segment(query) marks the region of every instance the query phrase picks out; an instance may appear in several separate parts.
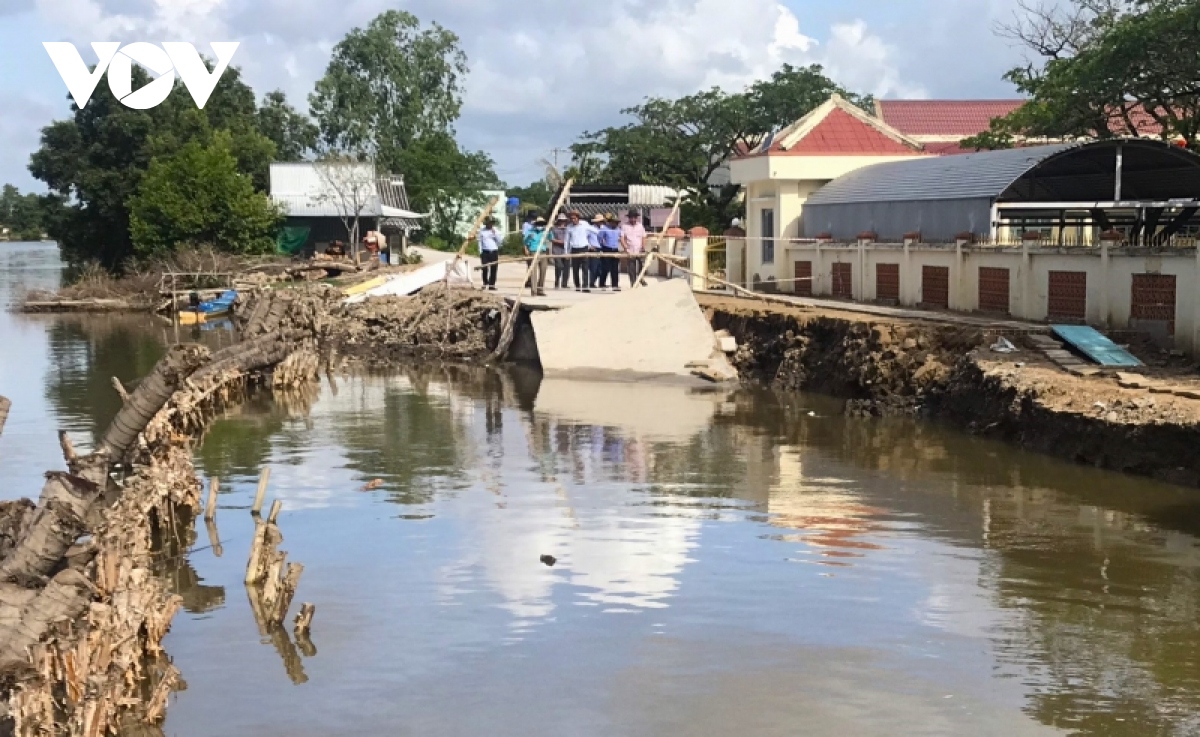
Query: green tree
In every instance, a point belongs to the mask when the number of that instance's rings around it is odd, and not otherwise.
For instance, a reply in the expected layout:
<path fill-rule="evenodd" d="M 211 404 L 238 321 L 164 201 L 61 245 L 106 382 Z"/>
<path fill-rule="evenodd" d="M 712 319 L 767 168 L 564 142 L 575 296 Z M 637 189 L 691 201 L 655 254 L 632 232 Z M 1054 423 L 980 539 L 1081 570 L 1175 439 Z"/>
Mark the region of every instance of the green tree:
<path fill-rule="evenodd" d="M 651 98 L 640 105 L 620 111 L 633 119 L 627 124 L 586 134 L 572 147 L 574 172 L 584 181 L 602 180 L 613 184 L 665 184 L 694 192 L 688 211 L 689 219 L 712 228 L 722 228 L 740 213 L 739 186 L 714 182 L 714 175 L 733 157 L 755 146 L 765 135 L 792 123 L 838 93 L 859 105 L 868 106 L 872 100 L 846 91 L 824 75 L 820 65 L 797 68 L 786 64 L 769 79 L 762 81 L 735 95 L 716 88 L 675 99 Z"/>
<path fill-rule="evenodd" d="M 452 242 L 465 235 L 459 229 L 464 220 L 471 221 L 486 204 L 487 199 L 482 190 L 501 188 L 501 184 L 496 175 L 491 158 L 486 153 L 463 151 L 451 135 L 445 132 L 428 135 L 413 142 L 401 153 L 400 170 L 404 172 L 412 204 L 417 210 L 431 214 L 427 233 L 443 241 Z"/>
<path fill-rule="evenodd" d="M 507 187 L 507 193 L 508 197 L 514 197 L 520 200 L 522 210 L 528 209 L 542 211 L 548 211 L 554 191 L 549 183 L 543 178 L 523 187 Z"/>
<path fill-rule="evenodd" d="M 275 157 L 281 161 L 299 161 L 316 149 L 319 132 L 316 126 L 309 117 L 296 111 L 287 101 L 283 91 L 276 90 L 266 94 L 257 114 L 259 131 L 275 144 Z"/>
<path fill-rule="evenodd" d="M 44 222 L 41 198 L 33 193 L 22 195 L 14 185 L 6 184 L 0 192 L 0 228 L 7 228 L 9 232 L 9 239 L 23 241 L 40 240 L 44 230 Z"/>
<path fill-rule="evenodd" d="M 1027 7 L 1024 19 L 1002 32 L 1026 45 L 1041 61 L 1012 69 L 1005 75 L 1030 101 L 1009 115 L 995 120 L 987 132 L 964 140 L 963 146 L 985 149 L 1009 147 L 1022 138 L 1105 138 L 1146 135 L 1141 121 L 1152 120 L 1165 140 L 1181 137 L 1191 149 L 1200 151 L 1200 54 L 1180 53 L 1180 49 L 1193 48 L 1200 37 L 1200 0 L 1141 0 L 1133 3 L 1114 0 L 1080 0 L 1065 9 Z"/>
<path fill-rule="evenodd" d="M 240 172 L 233 152 L 232 133 L 218 130 L 208 144 L 195 140 L 186 143 L 173 155 L 152 160 L 135 196 L 130 199 L 131 232 L 135 255 L 143 258 L 171 251 L 182 245 L 211 245 L 221 250 L 244 254 L 267 253 L 274 249 L 274 232 L 281 219 L 279 211 L 266 195 L 255 190 L 250 176 Z"/>
<path fill-rule="evenodd" d="M 817 64 L 801 67 L 784 64 L 770 79 L 756 82 L 743 94 L 748 118 L 746 125 L 751 135 L 756 137 L 789 125 L 829 100 L 832 95 L 836 94 L 873 115 L 874 99 L 869 95 L 859 95 L 840 86 L 825 75 L 823 67 Z"/>
<path fill-rule="evenodd" d="M 46 217 L 47 231 L 59 244 L 65 260 L 74 264 L 95 259 L 110 269 L 118 269 L 136 253 L 130 231 L 129 200 L 135 195 L 152 159 L 168 157 L 193 140 L 208 146 L 215 131 L 226 131 L 228 145 L 240 172 L 250 176 L 256 188 L 267 188 L 269 164 L 274 156 L 274 143 L 258 132 L 254 92 L 243 83 L 236 68 L 226 70 L 204 110 L 197 109 L 189 94 L 179 86 L 162 104 L 149 110 L 133 110 L 117 102 L 106 85 L 100 84 L 84 110 L 72 105 L 72 116 L 43 128 L 40 148 L 31 158 L 30 171 L 52 191 L 51 210 Z M 151 81 L 140 68 L 134 66 L 134 88 Z"/>
<path fill-rule="evenodd" d="M 308 100 L 319 127 L 321 142 L 329 148 L 375 162 L 381 171 L 401 172 L 403 152 L 420 139 L 451 132 L 462 106 L 462 82 L 468 67 L 457 36 L 435 23 L 425 29 L 414 15 L 393 9 L 376 17 L 366 28 L 356 28 L 334 47 L 331 62 Z M 416 179 L 411 173 L 405 173 L 411 181 Z"/>

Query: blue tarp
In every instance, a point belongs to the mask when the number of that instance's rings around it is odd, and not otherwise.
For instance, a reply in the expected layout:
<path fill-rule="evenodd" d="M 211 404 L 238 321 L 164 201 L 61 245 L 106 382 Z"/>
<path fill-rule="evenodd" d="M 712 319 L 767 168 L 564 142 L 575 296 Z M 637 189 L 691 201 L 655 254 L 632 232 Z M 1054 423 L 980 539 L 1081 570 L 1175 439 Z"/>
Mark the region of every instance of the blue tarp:
<path fill-rule="evenodd" d="M 1091 327 L 1075 325 L 1051 325 L 1053 332 L 1059 337 L 1097 363 L 1103 366 L 1122 367 L 1134 367 L 1143 365 L 1137 358 L 1115 344 L 1108 338 Z"/>

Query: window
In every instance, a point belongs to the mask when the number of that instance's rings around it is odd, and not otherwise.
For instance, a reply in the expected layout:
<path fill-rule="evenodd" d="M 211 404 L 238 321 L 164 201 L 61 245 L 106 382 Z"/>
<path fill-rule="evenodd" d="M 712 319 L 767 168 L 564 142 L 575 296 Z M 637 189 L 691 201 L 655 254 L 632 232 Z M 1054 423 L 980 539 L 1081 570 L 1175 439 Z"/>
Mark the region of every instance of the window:
<path fill-rule="evenodd" d="M 775 213 L 774 209 L 763 209 L 761 212 L 761 231 L 762 239 L 761 262 L 764 264 L 773 264 L 774 260 L 775 242 Z"/>

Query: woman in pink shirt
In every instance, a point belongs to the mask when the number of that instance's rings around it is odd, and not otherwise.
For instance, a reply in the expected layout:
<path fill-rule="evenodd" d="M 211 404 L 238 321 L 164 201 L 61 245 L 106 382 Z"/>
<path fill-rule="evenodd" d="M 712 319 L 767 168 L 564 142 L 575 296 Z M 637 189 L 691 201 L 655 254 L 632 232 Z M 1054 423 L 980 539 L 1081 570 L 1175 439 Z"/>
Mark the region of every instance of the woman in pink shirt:
<path fill-rule="evenodd" d="M 638 210 L 630 210 L 627 214 L 627 221 L 620 226 L 620 240 L 621 250 L 628 254 L 627 263 L 631 288 L 633 287 L 645 264 L 645 248 L 646 232 Z"/>

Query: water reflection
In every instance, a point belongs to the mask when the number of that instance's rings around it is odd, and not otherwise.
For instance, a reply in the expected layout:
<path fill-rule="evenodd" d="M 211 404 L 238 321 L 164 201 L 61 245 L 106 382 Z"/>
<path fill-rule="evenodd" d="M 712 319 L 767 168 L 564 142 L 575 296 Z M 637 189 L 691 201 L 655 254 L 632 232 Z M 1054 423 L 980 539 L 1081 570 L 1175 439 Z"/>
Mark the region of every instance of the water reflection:
<path fill-rule="evenodd" d="M 528 375 L 445 368 L 341 380 L 301 413 L 249 406 L 214 425 L 202 462 L 234 476 L 228 506 L 247 504 L 259 468 L 271 463 L 273 490 L 295 514 L 283 526 L 306 570 L 301 596 L 316 599 L 323 657 L 303 662 L 306 687 L 328 709 L 334 675 L 355 667 L 358 697 L 373 705 L 373 716 L 354 722 L 367 731 L 435 723 L 464 734 L 479 722 L 448 705 L 465 697 L 458 685 L 470 683 L 474 710 L 504 724 L 497 734 L 547 734 L 570 713 L 603 714 L 601 734 L 704 734 L 701 706 L 719 704 L 722 724 L 738 717 L 763 727 L 752 734 L 777 734 L 794 708 L 840 733 L 889 734 L 901 731 L 1014 734 L 1060 729 L 1083 734 L 1187 734 L 1200 705 L 1197 501 L 1188 491 L 1071 466 L 920 423 L 844 420 L 835 401 L 760 391 L 702 392 L 681 388 L 536 381 Z M 197 692 L 229 695 L 222 664 L 196 650 L 214 630 L 232 631 L 235 601 L 209 621 L 180 625 L 172 643 L 193 686 L 171 716 L 177 734 L 251 733 L 232 720 L 203 716 Z M 386 695 L 368 684 L 397 668 L 421 697 Z M 545 698 L 503 687 L 544 677 L 574 684 Z M 297 721 L 275 714 L 294 734 L 318 734 L 331 720 Z M 733 676 L 755 682 L 755 700 L 737 700 Z M 669 656 L 666 641 L 721 658 Z M 829 704 L 863 704 L 864 693 L 875 706 L 829 712 Z M 379 490 L 361 492 L 363 481 L 383 479 Z M 683 721 L 677 729 L 661 723 L 666 712 Z M 553 568 L 538 562 L 543 553 L 557 557 Z M 635 697 L 624 684 L 643 684 Z M 798 695 L 791 682 L 812 686 Z M 294 704 L 284 691 L 271 698 Z"/>

